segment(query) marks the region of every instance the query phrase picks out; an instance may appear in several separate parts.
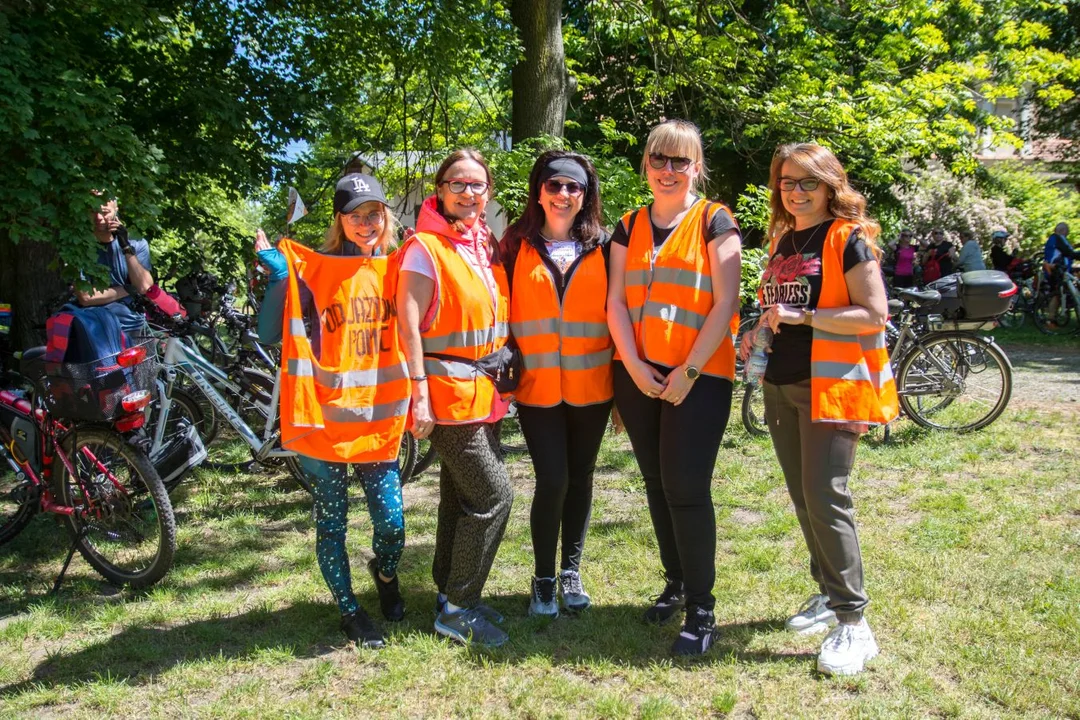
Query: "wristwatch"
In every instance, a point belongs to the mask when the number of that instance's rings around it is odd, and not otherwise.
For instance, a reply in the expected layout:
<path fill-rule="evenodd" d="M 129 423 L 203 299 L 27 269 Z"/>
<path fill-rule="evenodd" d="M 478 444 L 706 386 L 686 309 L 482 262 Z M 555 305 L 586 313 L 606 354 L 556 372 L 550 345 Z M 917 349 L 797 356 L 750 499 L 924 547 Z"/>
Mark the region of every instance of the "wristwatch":
<path fill-rule="evenodd" d="M 802 324 L 807 325 L 812 325 L 812 321 L 817 309 L 803 308 L 803 320 Z"/>
<path fill-rule="evenodd" d="M 684 376 L 689 380 L 693 381 L 697 379 L 700 375 L 699 369 L 691 365 L 686 365 L 684 372 Z"/>

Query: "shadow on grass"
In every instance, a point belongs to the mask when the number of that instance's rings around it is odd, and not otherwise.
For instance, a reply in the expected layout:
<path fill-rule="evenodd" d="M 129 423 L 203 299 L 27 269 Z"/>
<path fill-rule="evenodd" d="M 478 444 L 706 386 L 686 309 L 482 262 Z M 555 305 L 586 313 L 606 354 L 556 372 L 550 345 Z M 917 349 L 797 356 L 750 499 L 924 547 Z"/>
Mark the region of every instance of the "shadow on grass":
<path fill-rule="evenodd" d="M 336 611 L 326 604 L 302 602 L 276 611 L 254 610 L 233 617 L 209 619 L 170 627 L 132 627 L 72 654 L 53 654 L 38 665 L 29 680 L 0 687 L 0 696 L 9 697 L 44 686 L 72 686 L 95 681 L 103 677 L 140 684 L 151 682 L 158 675 L 177 665 L 209 660 L 246 659 L 268 650 L 281 650 L 299 658 L 316 657 L 333 651 L 328 630 L 336 631 Z M 343 636 L 335 635 L 333 639 L 345 643 Z"/>

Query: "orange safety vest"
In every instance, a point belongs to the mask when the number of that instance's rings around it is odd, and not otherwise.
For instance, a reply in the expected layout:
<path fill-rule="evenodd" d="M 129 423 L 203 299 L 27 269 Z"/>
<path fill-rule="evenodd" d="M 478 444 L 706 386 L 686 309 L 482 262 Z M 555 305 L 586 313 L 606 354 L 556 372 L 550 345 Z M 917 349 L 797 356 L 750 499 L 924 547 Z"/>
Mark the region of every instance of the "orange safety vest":
<path fill-rule="evenodd" d="M 398 338 L 395 297 L 398 257 L 328 256 L 287 239 L 278 245 L 289 265 L 281 364 L 281 419 L 282 447 L 325 461 L 358 463 L 394 461 L 397 457 L 411 397 L 410 379 Z M 320 319 L 319 328 L 305 329 L 300 283 L 309 291 Z M 319 356 L 315 355 L 311 338 L 318 332 Z"/>
<path fill-rule="evenodd" d="M 523 239 L 514 270 L 510 308 L 510 328 L 523 356 L 524 369 L 514 394 L 520 405 L 551 407 L 561 402 L 581 406 L 606 402 L 613 397 L 612 364 L 613 345 L 606 318 L 607 272 L 601 248 L 597 247 L 580 256 L 575 262 L 561 301 L 551 272 L 544 262 L 539 251 L 527 240 Z"/>
<path fill-rule="evenodd" d="M 811 349 L 811 417 L 813 422 L 856 422 L 874 424 L 885 424 L 898 417 L 898 398 L 885 339 L 884 329 L 860 335 L 835 334 L 814 327 Z M 833 222 L 824 242 L 821 264 L 822 285 L 817 307 L 822 309 L 851 306 L 843 267 L 843 253 L 847 242 L 857 223 L 838 219 Z M 774 254 L 779 237 L 773 237 L 770 248 L 770 258 Z M 759 287 L 759 301 L 763 291 Z"/>
<path fill-rule="evenodd" d="M 491 415 L 497 391 L 492 380 L 475 369 L 468 361 L 475 361 L 503 347 L 508 337 L 509 292 L 505 270 L 500 264 L 491 267 L 497 286 L 495 304 L 484 280 L 457 252 L 452 241 L 437 234 L 421 232 L 413 235 L 408 242 L 417 242 L 429 253 L 436 271 L 435 295 L 438 299 L 438 308 L 429 328 L 421 332 L 421 344 L 425 354 L 424 369 L 427 376 L 432 411 L 437 422 L 444 424 L 460 424 L 484 421 Z M 429 352 L 461 357 L 466 363 L 428 357 Z"/>
<path fill-rule="evenodd" d="M 636 213 L 627 248 L 625 279 L 625 294 L 639 356 L 667 367 L 676 367 L 685 362 L 713 304 L 711 266 L 705 242 L 706 229 L 714 213 L 726 207 L 702 199 L 695 203 L 654 254 L 652 226 L 648 208 L 644 207 L 623 216 L 624 227 L 630 227 L 631 218 Z M 730 320 L 730 331 L 713 354 L 699 370 L 705 374 L 733 380 L 735 373 L 734 337 L 738 332 L 739 317 L 736 311 Z"/>

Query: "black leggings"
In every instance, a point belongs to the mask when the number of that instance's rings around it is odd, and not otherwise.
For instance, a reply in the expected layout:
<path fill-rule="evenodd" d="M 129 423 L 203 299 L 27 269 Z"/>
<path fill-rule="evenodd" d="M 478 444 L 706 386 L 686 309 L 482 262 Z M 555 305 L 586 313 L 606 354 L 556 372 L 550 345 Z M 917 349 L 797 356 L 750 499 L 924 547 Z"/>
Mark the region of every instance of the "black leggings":
<path fill-rule="evenodd" d="M 715 580 L 716 524 L 711 495 L 711 481 L 721 440 L 730 414 L 732 391 L 732 381 L 702 374 L 679 406 L 642 394 L 621 362 L 614 365 L 615 403 L 629 436 L 645 485 L 649 508 L 665 573 L 669 580 L 683 580 L 689 604 L 712 609 L 715 603 L 712 591 Z M 671 373 L 671 369 L 655 366 L 663 373 Z"/>
<path fill-rule="evenodd" d="M 536 482 L 530 517 L 536 577 L 546 578 L 555 576 L 555 562 L 561 526 L 562 543 L 561 570 L 579 570 L 582 552 L 591 512 L 593 476 L 597 456 L 607 423 L 612 401 L 578 407 L 564 403 L 548 408 L 518 405 L 518 416 L 534 467 Z"/>

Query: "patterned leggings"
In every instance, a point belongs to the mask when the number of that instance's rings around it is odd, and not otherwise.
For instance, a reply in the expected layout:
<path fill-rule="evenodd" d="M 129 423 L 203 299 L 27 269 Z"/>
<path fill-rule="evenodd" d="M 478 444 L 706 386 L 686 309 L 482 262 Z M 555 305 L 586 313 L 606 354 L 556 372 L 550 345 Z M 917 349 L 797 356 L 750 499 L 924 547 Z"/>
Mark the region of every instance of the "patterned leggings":
<path fill-rule="evenodd" d="M 470 607 L 478 603 L 507 524 L 513 498 L 509 477 L 499 452 L 499 444 L 493 423 L 472 423 L 463 425 L 435 425 L 430 441 L 440 457 L 440 496 L 433 568 L 433 578 L 439 591 L 447 595 L 451 603 L 463 607 Z"/>
<path fill-rule="evenodd" d="M 343 615 L 355 612 L 360 607 L 352 590 L 350 567 L 345 542 L 347 528 L 349 464 L 320 460 L 300 455 L 299 461 L 305 473 L 311 477 L 315 496 L 316 522 L 316 555 L 322 574 Z M 387 578 L 395 575 L 405 541 L 402 495 L 398 463 L 394 462 L 356 464 L 352 467 L 364 489 L 373 526 L 373 549 L 381 573 Z"/>

